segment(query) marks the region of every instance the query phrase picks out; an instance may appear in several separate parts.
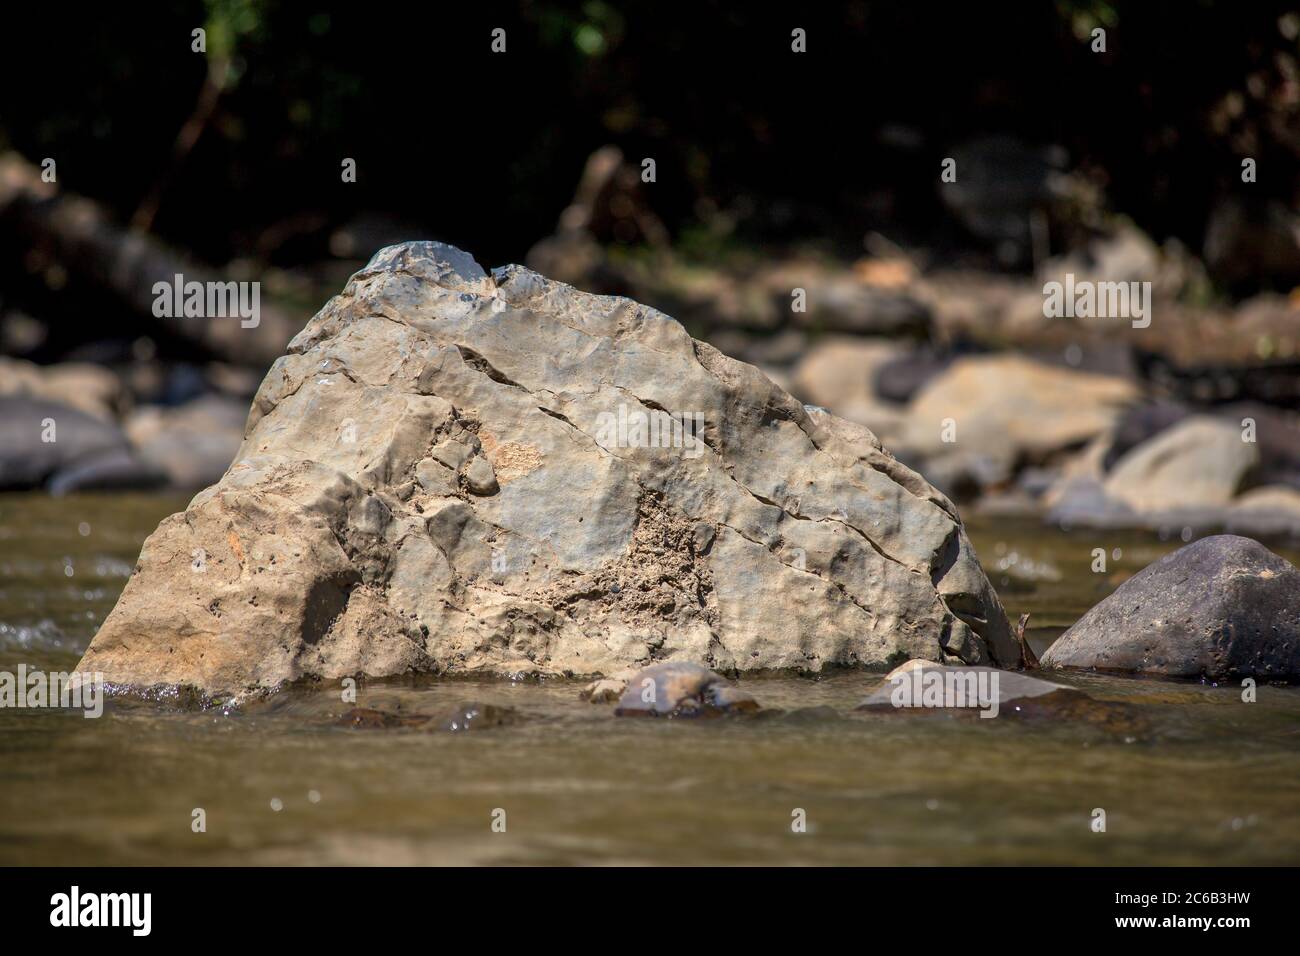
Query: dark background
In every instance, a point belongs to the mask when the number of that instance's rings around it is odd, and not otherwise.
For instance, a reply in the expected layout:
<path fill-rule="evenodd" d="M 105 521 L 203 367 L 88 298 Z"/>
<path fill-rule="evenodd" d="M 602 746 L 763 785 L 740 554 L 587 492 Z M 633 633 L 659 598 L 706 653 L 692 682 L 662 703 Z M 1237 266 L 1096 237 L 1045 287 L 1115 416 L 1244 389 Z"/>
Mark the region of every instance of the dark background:
<path fill-rule="evenodd" d="M 8 37 L 0 141 L 34 161 L 56 155 L 63 187 L 102 201 L 125 223 L 159 182 L 165 182 L 152 230 L 210 263 L 247 255 L 285 264 L 327 255 L 326 228 L 363 212 L 381 212 L 474 252 L 486 264 L 521 259 L 535 239 L 551 231 L 589 152 L 616 142 L 628 157 L 654 156 L 659 166 L 653 206 L 679 240 L 721 211 L 735 214 L 731 238 L 760 244 L 808 238 L 857 251 L 865 229 L 957 247 L 971 242 L 942 210 L 936 191 L 938 164 L 953 146 L 977 134 L 1007 132 L 1030 144 L 1059 144 L 1120 209 L 1158 241 L 1173 235 L 1197 250 L 1215 197 L 1237 181 L 1241 154 L 1259 160 L 1254 200 L 1295 201 L 1300 151 L 1294 43 L 1277 28 L 1288 2 L 843 3 L 766 9 L 759 4 L 633 2 L 347 5 L 326 12 L 300 3 L 161 3 L 101 10 L 92 22 L 50 11 Z M 173 146 L 215 58 L 231 64 L 218 102 L 190 153 L 177 162 Z M 1086 38 L 1093 25 L 1108 27 L 1108 52 L 1092 53 Z M 190 29 L 208 26 L 209 56 L 190 52 Z M 790 54 L 790 29 L 807 29 L 809 53 Z M 507 29 L 508 54 L 490 53 L 490 30 Z M 340 160 L 357 159 L 358 183 L 340 182 Z"/>

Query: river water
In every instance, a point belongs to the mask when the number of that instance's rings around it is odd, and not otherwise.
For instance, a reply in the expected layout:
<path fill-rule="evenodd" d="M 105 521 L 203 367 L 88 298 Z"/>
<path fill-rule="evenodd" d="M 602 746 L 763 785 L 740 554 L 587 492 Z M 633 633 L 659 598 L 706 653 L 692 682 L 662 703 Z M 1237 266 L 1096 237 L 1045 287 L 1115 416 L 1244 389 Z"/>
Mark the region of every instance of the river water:
<path fill-rule="evenodd" d="M 1129 702 L 1142 719 L 1135 728 L 1066 721 L 958 720 L 941 716 L 852 714 L 851 709 L 882 676 L 841 671 L 822 679 L 762 678 L 743 682 L 775 716 L 702 721 L 621 719 L 578 698 L 579 684 L 406 679 L 362 685 L 359 705 L 417 715 L 469 700 L 516 708 L 517 721 L 467 732 L 344 728 L 336 721 L 349 708 L 334 690 L 291 690 L 238 715 L 112 700 L 99 720 L 64 711 L 0 709 L 0 864 L 467 864 L 799 863 L 804 864 L 1297 864 L 1300 856 L 1300 688 L 1260 687 L 1256 703 L 1242 703 L 1241 688 L 1081 675 L 1059 677 L 1102 700 Z M 0 669 L 71 670 L 123 587 L 145 536 L 184 499 L 131 495 L 70 497 L 0 495 Z M 1153 535 L 1065 532 L 1023 519 L 975 519 L 971 535 L 1012 619 L 1029 610 L 1031 639 L 1039 651 L 1124 578 L 1182 542 Z M 1093 548 L 1107 551 L 1107 571 L 1093 573 Z M 1105 810 L 1105 832 L 1093 830 L 1097 809 Z"/>

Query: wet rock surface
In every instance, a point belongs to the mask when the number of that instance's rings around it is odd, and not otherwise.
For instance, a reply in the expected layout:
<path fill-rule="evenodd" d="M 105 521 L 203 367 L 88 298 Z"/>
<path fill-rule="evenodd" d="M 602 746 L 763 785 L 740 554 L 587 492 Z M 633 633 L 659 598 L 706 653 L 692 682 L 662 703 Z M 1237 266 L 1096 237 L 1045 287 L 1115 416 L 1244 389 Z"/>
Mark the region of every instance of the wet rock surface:
<path fill-rule="evenodd" d="M 631 677 L 615 708 L 617 716 L 694 717 L 757 712 L 761 707 L 753 697 L 706 668 L 687 662 L 675 662 L 655 665 L 644 669 Z"/>
<path fill-rule="evenodd" d="M 944 714 L 950 716 L 1074 722 L 1116 733 L 1131 734 L 1147 729 L 1147 721 L 1139 709 L 1124 703 L 1098 700 L 1081 690 L 1028 673 L 979 667 L 954 667 L 921 660 L 911 660 L 897 668 L 854 709 L 859 712 L 882 714 Z"/>
<path fill-rule="evenodd" d="M 883 449 L 870 430 L 800 404 L 757 371 L 691 338 L 675 320 L 630 300 L 584 294 L 515 265 L 487 274 L 467 253 L 436 243 L 409 243 L 382 250 L 301 332 L 267 375 L 253 403 L 241 449 L 224 477 L 159 527 L 146 543 L 136 572 L 81 665 L 130 685 L 184 684 L 222 695 L 260 691 L 305 676 L 386 675 L 410 671 L 600 675 L 659 660 L 690 660 L 728 671 L 818 671 L 829 665 L 879 665 L 898 653 L 997 666 L 1019 659 L 1006 619 L 950 501 Z"/>
<path fill-rule="evenodd" d="M 949 667 L 928 661 L 912 660 L 891 671 L 882 684 L 858 705 L 857 710 L 883 710 L 976 709 L 996 703 L 1000 712 L 1005 707 L 1015 710 L 1018 705 L 1042 698 L 1055 697 L 1061 700 L 1074 696 L 1087 697 L 1081 691 L 1024 673 L 977 667 Z M 910 706 L 896 702 L 896 692 L 903 683 L 910 684 L 902 690 L 910 692 L 913 688 L 924 691 L 929 685 L 941 689 L 946 683 L 963 691 L 958 699 L 936 693 L 933 699 L 918 696 Z M 913 696 L 904 695 L 909 702 Z M 992 678 L 996 673 L 996 687 Z"/>
<path fill-rule="evenodd" d="M 1233 535 L 1217 535 L 1199 540 L 1162 558 L 1140 571 L 1087 613 L 1052 645 L 1041 659 L 1044 667 L 1087 669 L 1182 678 L 1300 680 L 1300 571 L 1256 541 Z"/>

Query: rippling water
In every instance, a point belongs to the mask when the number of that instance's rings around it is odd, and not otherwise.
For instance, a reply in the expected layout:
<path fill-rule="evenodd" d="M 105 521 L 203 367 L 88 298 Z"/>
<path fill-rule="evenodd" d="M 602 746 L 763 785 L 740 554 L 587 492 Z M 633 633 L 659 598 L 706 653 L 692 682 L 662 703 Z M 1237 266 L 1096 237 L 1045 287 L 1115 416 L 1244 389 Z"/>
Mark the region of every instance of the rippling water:
<path fill-rule="evenodd" d="M 63 711 L 0 711 L 0 863 L 532 863 L 1177 864 L 1300 863 L 1300 688 L 1261 687 L 1256 704 L 1242 704 L 1239 688 L 1078 675 L 1061 678 L 1101 699 L 1131 702 L 1143 719 L 1141 729 L 848 712 L 881 676 L 843 672 L 821 679 L 754 679 L 744 683 L 777 716 L 692 722 L 622 719 L 578 699 L 579 684 L 404 680 L 364 684 L 359 704 L 404 713 L 429 713 L 445 705 L 474 700 L 517 708 L 517 723 L 467 732 L 345 729 L 334 724 L 347 707 L 333 690 L 292 690 L 241 714 L 197 713 L 113 700 L 98 721 Z M 65 498 L 0 495 L 0 667 L 70 670 L 120 592 L 146 534 L 185 500 L 126 495 Z M 975 544 L 1013 619 L 1030 610 L 1032 639 L 1040 649 L 1132 572 L 1182 542 L 1152 536 L 1060 533 L 1026 521 L 974 521 Z M 1096 546 L 1108 552 L 1108 573 L 1090 571 Z M 1091 832 L 1094 807 L 1107 813 L 1106 833 Z M 807 833 L 791 832 L 795 810 L 806 813 Z M 191 829 L 198 808 L 206 813 L 206 833 Z"/>

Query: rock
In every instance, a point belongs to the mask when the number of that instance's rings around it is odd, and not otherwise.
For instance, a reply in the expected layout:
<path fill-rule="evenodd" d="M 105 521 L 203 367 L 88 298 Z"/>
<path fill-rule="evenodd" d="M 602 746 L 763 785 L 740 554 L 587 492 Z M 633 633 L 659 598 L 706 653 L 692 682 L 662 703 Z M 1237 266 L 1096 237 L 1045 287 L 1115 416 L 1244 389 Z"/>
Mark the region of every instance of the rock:
<path fill-rule="evenodd" d="M 759 706 L 752 696 L 728 683 L 707 668 L 688 662 L 669 662 L 648 667 L 631 677 L 617 704 L 615 714 L 619 716 L 710 716 L 729 713 L 757 712 Z"/>
<path fill-rule="evenodd" d="M 335 725 L 352 729 L 362 729 L 369 730 L 419 727 L 427 723 L 430 719 L 429 715 L 413 714 L 400 714 L 373 708 L 353 707 L 334 721 Z"/>
<path fill-rule="evenodd" d="M 961 358 L 921 389 L 908 408 L 899 454 L 919 464 L 942 487 L 954 488 L 968 482 L 984 488 L 1008 481 L 1019 465 L 1043 462 L 1056 453 L 1084 444 L 1110 428 L 1123 408 L 1137 398 L 1137 388 L 1126 380 L 1045 365 L 1012 354 Z M 945 476 L 936 480 L 931 473 Z"/>
<path fill-rule="evenodd" d="M 1133 449 L 1117 461 L 1104 480 L 1103 490 L 1107 497 L 1141 513 L 1155 513 L 1194 508 L 1225 507 L 1235 495 L 1243 480 L 1258 461 L 1257 444 L 1243 441 L 1241 428 L 1207 416 L 1194 416 L 1183 420 Z"/>
<path fill-rule="evenodd" d="M 1201 539 L 1160 559 L 1129 579 L 1061 636 L 1041 658 L 1042 666 L 1162 675 L 1178 678 L 1292 680 L 1300 677 L 1300 573 L 1290 563 L 1249 538 L 1221 535 Z"/>
<path fill-rule="evenodd" d="M 101 421 L 112 422 L 128 403 L 127 391 L 121 380 L 107 368 L 87 362 L 72 362 L 43 366 L 22 360 L 0 357 L 0 396 L 28 396 L 73 408 Z"/>
<path fill-rule="evenodd" d="M 788 370 L 798 362 L 808 350 L 809 335 L 801 329 L 787 328 L 768 335 L 732 328 L 720 328 L 711 332 L 707 341 L 721 352 L 762 369 L 777 369 Z"/>
<path fill-rule="evenodd" d="M 902 404 L 909 402 L 924 385 L 951 365 L 952 358 L 927 348 L 906 351 L 899 351 L 874 367 L 872 381 L 874 395 L 887 402 Z"/>
<path fill-rule="evenodd" d="M 114 425 L 62 404 L 24 396 L 0 397 L 0 489 L 24 489 L 46 487 L 56 493 L 107 488 L 151 488 L 162 483 L 164 477 L 133 454 L 123 433 Z"/>
<path fill-rule="evenodd" d="M 958 710 L 985 711 L 997 716 L 1007 714 L 1025 716 L 1045 712 L 1045 705 L 1063 702 L 1071 697 L 1087 698 L 1081 691 L 1019 672 L 982 667 L 952 667 L 925 660 L 913 659 L 891 671 L 879 687 L 858 704 L 857 710 L 892 712 L 954 711 Z M 895 703 L 896 698 L 909 702 L 902 705 Z M 952 688 L 953 692 L 943 693 L 944 686 Z M 932 688 L 935 692 L 932 699 L 928 694 Z"/>
<path fill-rule="evenodd" d="M 1249 426 L 1253 426 L 1255 442 L 1259 453 L 1258 466 L 1251 471 L 1251 481 L 1261 486 L 1274 484 L 1300 487 L 1300 417 L 1293 412 L 1286 412 L 1252 402 L 1235 404 L 1216 410 L 1216 415 L 1236 428 L 1240 436 Z"/>
<path fill-rule="evenodd" d="M 63 467 L 49 478 L 45 487 L 54 496 L 86 491 L 95 491 L 157 489 L 166 484 L 166 477 L 150 465 L 142 462 L 125 448 L 114 448 Z"/>
<path fill-rule="evenodd" d="M 580 698 L 596 704 L 616 703 L 626 688 L 628 679 L 618 679 L 602 678 L 587 685 L 580 694 Z"/>
<path fill-rule="evenodd" d="M 1300 538 L 1300 490 L 1287 486 L 1264 486 L 1242 494 L 1232 502 L 1226 525 L 1231 532 L 1250 536 L 1289 537 Z"/>
<path fill-rule="evenodd" d="M 654 660 L 692 660 L 726 671 L 785 670 L 816 672 L 828 666 L 878 666 L 897 653 L 978 664 L 1015 664 L 1020 651 L 951 502 L 882 449 L 871 431 L 798 403 L 758 372 L 691 338 L 676 321 L 630 300 L 587 295 L 514 265 L 487 275 L 467 254 L 435 242 L 384 248 L 301 332 L 267 375 L 254 401 L 241 450 L 219 483 L 196 495 L 184 513 L 165 519 L 143 547 L 138 569 L 87 651 L 83 665 L 128 685 L 189 685 L 211 695 L 245 695 L 303 677 L 382 676 L 412 671 L 509 674 L 524 660 L 541 673 L 601 676 Z M 490 464 L 499 490 L 487 496 L 439 483 L 431 460 L 453 471 L 480 457 Z M 649 442 L 650 412 L 662 441 Z M 657 426 L 676 413 L 677 429 Z"/>
<path fill-rule="evenodd" d="M 1149 727 L 1142 713 L 1131 705 L 1110 701 L 1100 701 L 1077 689 L 1025 673 L 980 667 L 952 667 L 925 660 L 911 660 L 892 671 L 877 689 L 867 696 L 855 709 L 860 712 L 887 714 L 939 714 L 963 718 L 1000 718 L 1018 720 L 1049 720 L 1055 722 L 1085 725 L 1112 733 L 1130 735 L 1143 732 Z"/>
<path fill-rule="evenodd" d="M 199 489 L 219 481 L 240 448 L 247 411 L 239 401 L 210 394 L 177 407 L 149 406 L 137 409 L 127 420 L 125 429 L 140 458 L 166 474 L 169 484 L 180 489 Z"/>
<path fill-rule="evenodd" d="M 1100 439 L 1062 471 L 1058 481 L 1043 498 L 1053 522 L 1092 527 L 1143 527 L 1166 530 L 1189 528 L 1199 531 L 1225 530 L 1260 537 L 1290 535 L 1300 529 L 1282 491 L 1300 482 L 1300 431 L 1290 416 L 1255 404 L 1242 404 L 1216 409 L 1213 414 L 1196 415 L 1184 406 L 1161 402 L 1138 407 L 1121 419 L 1113 433 Z M 1280 492 L 1243 500 L 1254 492 L 1241 490 L 1257 483 L 1278 488 Z M 1252 424 L 1255 441 L 1245 441 L 1247 421 Z"/>
<path fill-rule="evenodd" d="M 471 493 L 480 496 L 487 496 L 496 494 L 499 487 L 492 465 L 484 457 L 476 457 L 470 463 L 465 472 L 466 484 Z"/>
<path fill-rule="evenodd" d="M 1108 234 L 1092 238 L 1083 249 L 1074 250 L 1059 258 L 1050 260 L 1036 271 L 1036 282 L 1041 286 L 1049 282 L 1066 283 L 1066 275 L 1073 275 L 1075 284 L 1082 283 L 1120 282 L 1129 283 L 1151 282 L 1157 292 L 1165 290 L 1170 284 L 1163 276 L 1162 259 L 1159 247 L 1144 233 L 1130 225 L 1121 224 Z M 1130 318 L 1119 316 L 1093 317 L 1084 321 L 1092 328 L 1120 327 L 1130 322 Z"/>
<path fill-rule="evenodd" d="M 903 420 L 903 406 L 884 401 L 874 392 L 875 371 L 902 352 L 898 345 L 888 340 L 836 336 L 820 340 L 795 367 L 791 383 L 793 392 L 810 404 L 822 407 L 843 418 L 868 427 L 886 444 L 899 433 Z"/>
<path fill-rule="evenodd" d="M 1103 458 L 1100 463 L 1102 472 L 1109 470 L 1130 451 L 1193 414 L 1190 408 L 1183 404 L 1163 399 L 1138 402 L 1127 408 L 1117 417 L 1114 427 L 1106 438 Z"/>
<path fill-rule="evenodd" d="M 777 313 L 790 316 L 793 322 L 809 328 L 866 335 L 923 337 L 928 333 L 931 323 L 931 312 L 925 302 L 905 288 L 874 284 L 865 280 L 861 273 L 822 265 L 818 263 L 798 261 L 772 267 L 757 277 L 756 282 L 769 295 Z M 791 312 L 794 289 L 804 289 L 804 311 Z"/>

